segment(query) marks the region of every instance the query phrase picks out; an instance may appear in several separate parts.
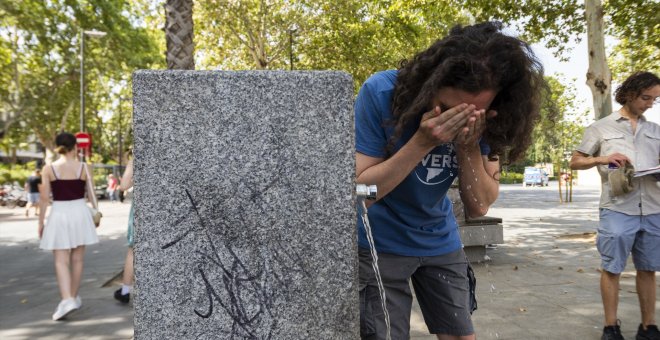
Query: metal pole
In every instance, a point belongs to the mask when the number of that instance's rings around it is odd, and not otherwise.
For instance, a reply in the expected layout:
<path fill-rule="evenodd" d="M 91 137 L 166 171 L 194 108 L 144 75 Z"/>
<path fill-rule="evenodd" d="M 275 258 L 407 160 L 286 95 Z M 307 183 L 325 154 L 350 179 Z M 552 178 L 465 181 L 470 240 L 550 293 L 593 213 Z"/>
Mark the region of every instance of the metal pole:
<path fill-rule="evenodd" d="M 289 33 L 290 51 L 290 70 L 293 70 L 294 66 L 293 68 L 293 31 L 292 29 L 289 29 Z"/>
<path fill-rule="evenodd" d="M 84 91 L 84 31 L 81 30 L 80 35 L 81 53 L 80 62 L 80 132 L 85 132 L 85 125 L 84 108 L 85 104 Z M 85 150 L 82 150 L 81 159 L 82 162 L 85 162 Z"/>
<path fill-rule="evenodd" d="M 119 145 L 118 156 L 119 160 L 118 161 L 120 169 L 121 169 L 122 163 L 122 154 L 123 150 L 122 143 L 122 108 L 123 98 L 120 97 L 119 104 L 118 118 L 119 120 L 119 136 L 118 134 L 119 141 Z"/>
<path fill-rule="evenodd" d="M 85 103 L 84 92 L 84 33 L 85 32 L 81 31 L 80 36 L 80 48 L 81 52 L 80 63 L 80 132 L 84 132 L 85 130 L 84 107 Z"/>

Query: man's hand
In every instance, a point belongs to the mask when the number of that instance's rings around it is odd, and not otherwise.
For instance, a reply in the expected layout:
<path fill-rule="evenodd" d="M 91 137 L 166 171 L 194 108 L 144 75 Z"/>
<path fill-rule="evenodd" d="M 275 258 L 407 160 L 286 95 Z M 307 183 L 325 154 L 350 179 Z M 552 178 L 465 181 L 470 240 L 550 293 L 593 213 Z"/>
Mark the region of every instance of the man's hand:
<path fill-rule="evenodd" d="M 614 164 L 618 167 L 624 167 L 626 163 L 632 163 L 628 157 L 620 153 L 615 153 L 608 156 L 606 156 L 607 162 L 607 164 Z"/>
<path fill-rule="evenodd" d="M 479 141 L 486 127 L 486 120 L 495 117 L 497 114 L 497 112 L 493 110 L 489 110 L 487 113 L 483 110 L 475 110 L 472 116 L 469 117 L 466 126 L 462 130 L 457 136 L 456 141 L 458 146 L 469 146 L 476 145 Z"/>
<path fill-rule="evenodd" d="M 425 146 L 432 147 L 453 141 L 459 134 L 467 126 L 468 120 L 475 112 L 475 105 L 461 104 L 443 112 L 441 112 L 439 105 L 423 115 L 417 132 L 420 136 Z"/>

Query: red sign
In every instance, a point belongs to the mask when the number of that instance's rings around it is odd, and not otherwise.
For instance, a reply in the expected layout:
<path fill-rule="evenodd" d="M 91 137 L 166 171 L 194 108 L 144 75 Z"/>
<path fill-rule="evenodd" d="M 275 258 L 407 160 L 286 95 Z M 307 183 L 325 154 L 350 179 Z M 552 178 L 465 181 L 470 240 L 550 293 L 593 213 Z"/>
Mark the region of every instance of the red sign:
<path fill-rule="evenodd" d="M 92 141 L 91 136 L 89 133 L 79 133 L 75 134 L 77 145 L 79 148 L 86 149 L 91 146 Z"/>

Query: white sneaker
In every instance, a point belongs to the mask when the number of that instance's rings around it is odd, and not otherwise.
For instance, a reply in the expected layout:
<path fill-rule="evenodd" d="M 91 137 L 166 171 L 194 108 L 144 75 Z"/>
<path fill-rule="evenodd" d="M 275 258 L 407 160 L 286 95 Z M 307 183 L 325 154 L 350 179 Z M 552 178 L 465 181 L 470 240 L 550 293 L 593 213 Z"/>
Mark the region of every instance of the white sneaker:
<path fill-rule="evenodd" d="M 79 295 L 75 297 L 76 309 L 78 309 L 82 307 L 82 301 Z"/>
<path fill-rule="evenodd" d="M 77 309 L 77 305 L 76 300 L 75 298 L 68 298 L 70 299 L 65 299 L 60 302 L 57 307 L 55 312 L 52 316 L 52 320 L 56 321 L 60 320 L 64 318 L 73 311 Z"/>

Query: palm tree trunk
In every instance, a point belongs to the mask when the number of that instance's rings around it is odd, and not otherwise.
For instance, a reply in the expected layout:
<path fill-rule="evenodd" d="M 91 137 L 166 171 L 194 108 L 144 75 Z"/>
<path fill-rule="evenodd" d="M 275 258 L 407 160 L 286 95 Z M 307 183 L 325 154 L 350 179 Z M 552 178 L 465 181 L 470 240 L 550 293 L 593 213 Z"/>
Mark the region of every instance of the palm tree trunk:
<path fill-rule="evenodd" d="M 168 69 L 175 69 L 194 70 L 194 51 L 193 28 L 193 0 L 168 0 L 164 6 L 166 18 L 165 30 L 167 51 L 166 58 Z"/>

